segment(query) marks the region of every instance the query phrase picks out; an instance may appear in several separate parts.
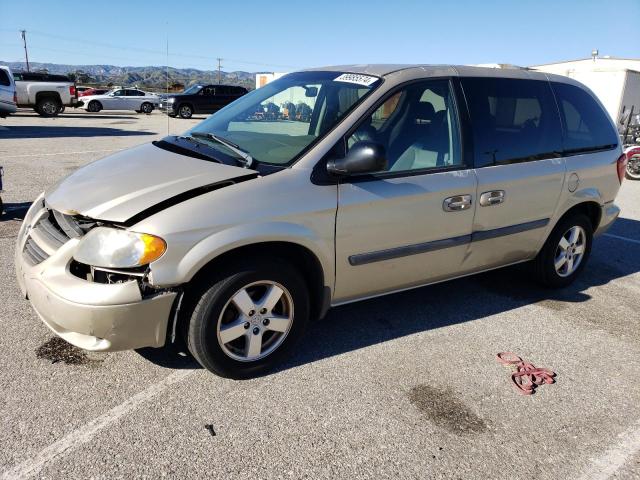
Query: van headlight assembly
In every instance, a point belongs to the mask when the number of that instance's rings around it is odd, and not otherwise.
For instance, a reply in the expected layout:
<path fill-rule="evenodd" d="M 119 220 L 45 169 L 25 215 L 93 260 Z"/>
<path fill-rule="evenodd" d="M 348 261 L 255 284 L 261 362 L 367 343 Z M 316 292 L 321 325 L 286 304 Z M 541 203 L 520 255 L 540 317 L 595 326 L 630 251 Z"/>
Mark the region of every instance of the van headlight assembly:
<path fill-rule="evenodd" d="M 165 253 L 167 247 L 165 240 L 153 235 L 106 227 L 98 227 L 89 231 L 80 241 L 74 255 L 76 261 L 92 266 L 107 268 L 128 268 L 146 265 L 158 259 Z"/>

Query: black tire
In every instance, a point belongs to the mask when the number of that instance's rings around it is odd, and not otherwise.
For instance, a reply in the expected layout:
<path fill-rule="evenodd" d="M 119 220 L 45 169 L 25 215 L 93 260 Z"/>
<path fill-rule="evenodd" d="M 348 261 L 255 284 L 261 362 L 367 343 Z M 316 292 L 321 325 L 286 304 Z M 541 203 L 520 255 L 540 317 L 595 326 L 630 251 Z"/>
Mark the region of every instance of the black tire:
<path fill-rule="evenodd" d="M 183 104 L 179 106 L 178 113 L 180 117 L 184 119 L 188 119 L 192 117 L 193 113 L 193 109 L 190 105 L 186 104 Z"/>
<path fill-rule="evenodd" d="M 58 111 L 58 114 L 64 113 L 65 109 L 65 106 L 63 105 L 61 105 Z"/>
<path fill-rule="evenodd" d="M 309 319 L 309 294 L 304 279 L 297 270 L 285 262 L 254 259 L 254 260 L 232 265 L 209 278 L 209 284 L 202 288 L 191 297 L 192 309 L 188 309 L 188 325 L 186 325 L 186 338 L 189 351 L 203 367 L 220 376 L 238 379 L 259 375 L 271 369 L 287 355 L 305 330 Z M 241 342 L 247 350 L 254 331 L 262 329 L 259 337 L 266 347 L 271 340 L 275 349 L 262 358 L 244 361 L 232 358 L 233 352 L 229 353 L 228 348 L 232 343 L 225 344 L 224 350 L 218 335 L 218 324 L 223 322 L 223 315 L 234 309 L 231 299 L 235 294 L 246 287 L 253 288 L 251 284 L 264 281 L 279 284 L 289 295 L 284 294 L 278 302 L 292 302 L 290 313 L 292 318 L 288 331 L 281 334 L 268 331 L 269 327 L 260 326 L 267 320 L 251 317 L 241 317 L 252 321 L 251 327 L 247 321 L 242 327 L 247 331 L 232 342 Z M 244 321 L 232 313 L 233 323 Z M 258 298 L 263 293 L 257 291 Z"/>
<path fill-rule="evenodd" d="M 96 113 L 101 111 L 103 107 L 101 103 L 100 102 L 96 100 L 91 100 L 93 101 L 90 101 L 87 107 L 88 112 Z"/>
<path fill-rule="evenodd" d="M 41 116 L 46 117 L 54 117 L 58 115 L 61 106 L 62 106 L 60 102 L 57 98 L 49 96 L 50 97 L 43 97 L 37 101 L 36 106 L 37 111 Z"/>
<path fill-rule="evenodd" d="M 593 237 L 593 227 L 589 218 L 583 214 L 574 214 L 562 219 L 554 228 L 549 236 L 542 249 L 532 263 L 534 276 L 538 282 L 544 286 L 551 288 L 561 288 L 570 285 L 577 277 L 585 267 L 590 255 Z M 561 261 L 561 249 L 560 244 L 561 240 L 573 227 L 580 227 L 584 233 L 583 243 L 584 247 L 582 255 L 577 266 L 572 272 L 566 271 L 561 274 L 556 268 L 555 264 L 557 260 Z M 569 252 L 572 262 L 578 258 L 576 253 Z"/>
<path fill-rule="evenodd" d="M 154 109 L 153 105 L 151 103 L 145 102 L 141 104 L 141 112 L 147 114 L 151 114 Z"/>
<path fill-rule="evenodd" d="M 630 159 L 628 161 L 627 166 L 625 170 L 625 175 L 627 179 L 634 180 L 640 180 L 640 155 L 635 155 Z"/>

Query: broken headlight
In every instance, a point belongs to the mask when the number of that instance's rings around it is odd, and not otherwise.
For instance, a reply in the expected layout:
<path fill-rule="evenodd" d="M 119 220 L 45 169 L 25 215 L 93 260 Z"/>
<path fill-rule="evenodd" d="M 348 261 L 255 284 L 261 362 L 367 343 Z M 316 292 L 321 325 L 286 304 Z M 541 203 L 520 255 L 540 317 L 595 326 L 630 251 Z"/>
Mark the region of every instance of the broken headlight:
<path fill-rule="evenodd" d="M 146 265 L 160 258 L 166 250 L 166 242 L 162 239 L 153 235 L 106 227 L 97 227 L 88 232 L 81 240 L 74 254 L 74 260 L 92 266 L 110 268 L 128 268 Z"/>

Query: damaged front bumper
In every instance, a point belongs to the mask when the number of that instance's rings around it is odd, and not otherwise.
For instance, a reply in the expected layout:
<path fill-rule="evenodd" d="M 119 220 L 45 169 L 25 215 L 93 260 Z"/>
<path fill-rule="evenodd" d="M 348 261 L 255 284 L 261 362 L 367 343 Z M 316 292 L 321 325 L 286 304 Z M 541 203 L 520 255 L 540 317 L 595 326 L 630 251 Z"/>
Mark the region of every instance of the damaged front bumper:
<path fill-rule="evenodd" d="M 25 244 L 30 239 L 38 239 L 38 232 L 32 233 L 32 224 L 36 224 L 46 211 L 40 199 L 41 208 L 37 206 L 29 212 L 21 229 L 16 247 L 15 262 L 18 281 L 23 294 L 28 298 L 37 314 L 52 331 L 70 343 L 84 349 L 94 351 L 113 351 L 147 347 L 162 347 L 165 343 L 168 323 L 173 303 L 177 293 L 172 291 L 158 291 L 143 295 L 139 279 L 134 278 L 116 283 L 100 283 L 81 278 L 72 272 L 73 254 L 80 238 L 71 238 L 54 251 L 47 251 L 47 258 L 37 263 L 29 253 Z M 29 249 L 36 246 L 31 241 Z"/>

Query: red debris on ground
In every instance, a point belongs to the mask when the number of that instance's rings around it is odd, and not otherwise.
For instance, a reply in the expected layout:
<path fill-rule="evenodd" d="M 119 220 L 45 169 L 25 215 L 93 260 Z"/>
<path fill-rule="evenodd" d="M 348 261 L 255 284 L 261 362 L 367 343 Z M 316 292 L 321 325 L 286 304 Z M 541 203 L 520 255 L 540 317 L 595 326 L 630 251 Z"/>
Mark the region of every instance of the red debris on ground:
<path fill-rule="evenodd" d="M 516 368 L 511 377 L 514 386 L 519 393 L 525 395 L 530 395 L 534 393 L 537 386 L 544 384 L 552 384 L 555 382 L 554 377 L 557 375 L 552 371 L 548 369 L 535 367 L 532 363 L 525 361 L 520 357 L 510 352 L 501 352 L 496 355 L 497 361 L 505 365 Z"/>

